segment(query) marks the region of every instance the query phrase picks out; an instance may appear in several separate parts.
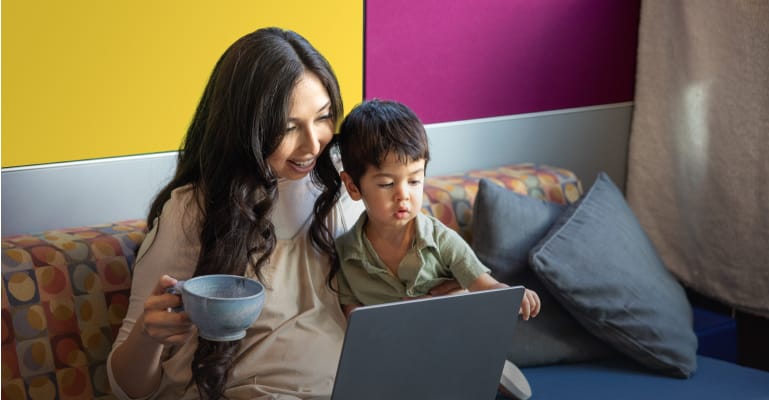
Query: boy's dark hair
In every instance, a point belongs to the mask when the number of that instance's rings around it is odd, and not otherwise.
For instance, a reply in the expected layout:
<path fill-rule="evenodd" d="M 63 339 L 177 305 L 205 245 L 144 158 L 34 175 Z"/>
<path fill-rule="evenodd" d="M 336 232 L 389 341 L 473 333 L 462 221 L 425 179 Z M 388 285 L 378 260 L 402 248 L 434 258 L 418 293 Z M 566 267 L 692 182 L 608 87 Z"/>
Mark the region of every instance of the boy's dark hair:
<path fill-rule="evenodd" d="M 386 156 L 391 153 L 400 161 L 404 163 L 424 159 L 427 164 L 429 160 L 429 146 L 427 136 L 423 125 L 414 112 L 404 104 L 394 101 L 374 99 L 362 102 L 353 109 L 342 122 L 337 140 L 344 171 L 348 173 L 355 184 L 359 186 L 361 178 L 369 166 L 380 167 Z"/>

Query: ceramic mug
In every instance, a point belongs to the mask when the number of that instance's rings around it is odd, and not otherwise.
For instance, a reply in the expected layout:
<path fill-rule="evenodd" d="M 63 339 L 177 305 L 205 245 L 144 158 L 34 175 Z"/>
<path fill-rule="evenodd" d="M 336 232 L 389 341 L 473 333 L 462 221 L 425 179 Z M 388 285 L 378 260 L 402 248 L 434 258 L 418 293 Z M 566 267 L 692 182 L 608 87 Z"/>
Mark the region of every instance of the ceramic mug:
<path fill-rule="evenodd" d="M 265 290 L 262 284 L 256 281 L 245 277 L 235 275 L 215 274 L 195 277 L 188 280 L 178 281 L 176 285 L 167 289 L 169 293 L 181 295 L 182 301 L 182 309 L 187 312 L 192 322 L 197 326 L 199 336 L 212 341 L 229 341 L 241 339 L 245 336 L 246 330 L 258 317 L 263 307 L 265 296 Z"/>

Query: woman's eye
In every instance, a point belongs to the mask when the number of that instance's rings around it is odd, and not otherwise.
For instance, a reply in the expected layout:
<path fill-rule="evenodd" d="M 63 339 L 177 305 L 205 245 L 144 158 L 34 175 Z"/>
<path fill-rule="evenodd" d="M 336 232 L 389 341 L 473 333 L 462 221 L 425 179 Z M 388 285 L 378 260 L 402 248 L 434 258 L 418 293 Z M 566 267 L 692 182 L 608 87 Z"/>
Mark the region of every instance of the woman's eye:
<path fill-rule="evenodd" d="M 286 132 L 291 132 L 297 129 L 297 127 L 295 126 L 289 126 L 287 127 L 286 128 Z"/>
<path fill-rule="evenodd" d="M 420 180 L 413 180 L 409 181 L 409 184 L 413 186 L 416 186 L 421 184 L 423 182 Z"/>
<path fill-rule="evenodd" d="M 330 117 L 332 117 L 330 113 L 328 114 L 323 115 L 318 118 L 320 120 L 327 120 L 332 118 Z"/>

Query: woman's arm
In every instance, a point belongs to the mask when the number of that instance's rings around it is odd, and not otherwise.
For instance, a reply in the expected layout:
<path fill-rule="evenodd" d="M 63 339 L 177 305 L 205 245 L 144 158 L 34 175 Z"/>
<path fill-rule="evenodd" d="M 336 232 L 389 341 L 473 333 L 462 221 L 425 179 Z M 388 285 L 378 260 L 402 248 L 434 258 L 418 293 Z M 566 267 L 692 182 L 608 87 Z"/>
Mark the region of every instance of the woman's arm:
<path fill-rule="evenodd" d="M 192 331 L 190 322 L 186 313 L 168 312 L 169 308 L 176 307 L 181 304 L 179 296 L 165 293 L 165 288 L 173 285 L 178 281 L 164 274 L 159 281 L 152 293 L 146 300 L 143 313 L 138 319 L 124 342 L 114 349 L 110 362 L 113 377 L 127 395 L 133 398 L 139 398 L 147 396 L 154 392 L 160 384 L 161 376 L 160 361 L 164 345 L 181 344 L 188 339 Z"/>
<path fill-rule="evenodd" d="M 195 212 L 189 212 L 187 206 L 191 198 L 190 191 L 179 190 L 174 192 L 163 208 L 162 214 L 156 221 L 155 228 L 147 234 L 139 252 L 133 271 L 132 283 L 128 309 L 108 360 L 108 377 L 114 393 L 119 398 L 145 397 L 156 391 L 162 378 L 161 361 L 165 344 L 183 343 L 194 331 L 186 313 L 168 312 L 169 308 L 179 306 L 181 301 L 179 296 L 166 293 L 165 288 L 175 284 L 177 279 L 187 279 L 193 275 L 199 251 L 197 235 L 186 232 L 196 232 Z"/>

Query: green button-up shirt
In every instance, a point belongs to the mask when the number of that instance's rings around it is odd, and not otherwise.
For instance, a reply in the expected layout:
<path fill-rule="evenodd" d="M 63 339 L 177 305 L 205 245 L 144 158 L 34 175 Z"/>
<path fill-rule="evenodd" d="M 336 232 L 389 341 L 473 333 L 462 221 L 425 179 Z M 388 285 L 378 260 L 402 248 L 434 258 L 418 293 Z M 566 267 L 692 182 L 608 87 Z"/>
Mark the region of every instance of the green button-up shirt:
<path fill-rule="evenodd" d="M 351 230 L 336 239 L 336 247 L 340 258 L 341 270 L 337 275 L 341 304 L 353 304 L 372 305 L 402 300 L 405 297 L 415 297 L 428 294 L 430 289 L 447 280 L 456 279 L 465 289 L 481 275 L 490 271 L 480 261 L 470 247 L 459 234 L 447 227 L 436 218 L 419 213 L 416 218 L 416 234 L 413 244 L 399 265 L 397 277 L 383 263 L 364 233 L 364 228 L 368 215 L 364 212 Z"/>

